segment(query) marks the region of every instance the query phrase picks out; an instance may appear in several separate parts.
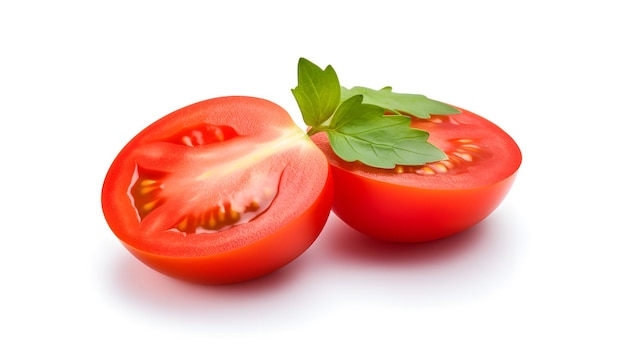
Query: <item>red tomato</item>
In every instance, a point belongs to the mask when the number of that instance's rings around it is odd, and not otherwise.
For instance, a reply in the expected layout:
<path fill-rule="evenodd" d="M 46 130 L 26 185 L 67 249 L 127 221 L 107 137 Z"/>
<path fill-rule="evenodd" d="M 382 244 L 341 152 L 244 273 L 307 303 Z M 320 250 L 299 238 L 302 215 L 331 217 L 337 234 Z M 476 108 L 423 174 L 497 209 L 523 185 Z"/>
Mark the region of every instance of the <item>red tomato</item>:
<path fill-rule="evenodd" d="M 332 183 L 326 158 L 282 108 L 266 100 L 248 97 L 224 97 L 204 101 L 185 107 L 166 116 L 144 129 L 125 146 L 113 162 L 105 178 L 102 191 L 102 208 L 110 228 L 129 251 L 148 266 L 169 276 L 195 282 L 218 284 L 237 282 L 258 277 L 278 269 L 296 258 L 308 248 L 318 236 L 326 222 L 332 205 Z"/>
<path fill-rule="evenodd" d="M 466 230 L 486 218 L 500 203 L 509 191 L 521 162 L 521 152 L 514 140 L 495 124 L 469 111 L 462 110 L 460 114 L 448 116 L 434 116 L 429 119 L 412 118 L 412 126 L 430 132 L 429 141 L 444 151 L 450 159 L 417 167 L 399 166 L 392 170 L 387 170 L 372 168 L 357 162 L 348 163 L 337 157 L 330 147 L 326 135 L 321 133 L 313 135 L 312 139 L 325 153 L 331 165 L 334 184 L 334 198 L 333 211 L 346 223 L 361 232 L 379 239 L 396 242 L 421 242 L 445 237 Z"/>

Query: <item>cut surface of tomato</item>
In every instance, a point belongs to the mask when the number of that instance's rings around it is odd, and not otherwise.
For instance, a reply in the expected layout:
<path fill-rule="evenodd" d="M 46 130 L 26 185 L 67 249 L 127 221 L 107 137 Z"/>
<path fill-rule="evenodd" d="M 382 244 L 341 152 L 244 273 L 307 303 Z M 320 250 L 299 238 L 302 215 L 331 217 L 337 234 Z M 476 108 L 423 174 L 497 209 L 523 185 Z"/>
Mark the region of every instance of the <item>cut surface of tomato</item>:
<path fill-rule="evenodd" d="M 333 211 L 346 223 L 362 233 L 387 241 L 402 242 L 418 242 L 438 239 L 466 230 L 486 218 L 502 201 L 512 185 L 521 163 L 522 156 L 519 147 L 509 135 L 493 123 L 467 110 L 460 109 L 460 114 L 445 116 L 433 116 L 428 119 L 412 118 L 411 126 L 429 132 L 429 141 L 446 153 L 448 159 L 420 166 L 398 166 L 389 170 L 369 167 L 358 162 L 347 162 L 336 156 L 329 144 L 327 137 L 321 133 L 313 135 L 312 139 L 326 155 L 330 162 L 335 185 Z"/>
<path fill-rule="evenodd" d="M 102 190 L 102 208 L 110 228 L 127 249 L 140 260 L 159 272 L 178 278 L 196 282 L 222 284 L 252 279 L 274 271 L 295 259 L 314 242 L 327 220 L 332 202 L 332 180 L 326 158 L 282 108 L 266 100 L 251 97 L 233 96 L 207 100 L 183 108 L 160 119 L 142 131 L 127 144 L 114 160 L 106 176 Z"/>

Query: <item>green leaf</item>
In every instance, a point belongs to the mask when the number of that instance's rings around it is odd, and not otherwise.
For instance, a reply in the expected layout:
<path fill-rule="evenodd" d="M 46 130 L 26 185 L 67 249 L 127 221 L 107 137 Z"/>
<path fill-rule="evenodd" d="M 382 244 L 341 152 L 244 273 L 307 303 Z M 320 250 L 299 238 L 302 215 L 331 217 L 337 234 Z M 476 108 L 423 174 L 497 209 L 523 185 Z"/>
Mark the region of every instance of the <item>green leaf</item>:
<path fill-rule="evenodd" d="M 355 95 L 344 101 L 337 109 L 326 131 L 333 151 L 341 158 L 348 162 L 359 161 L 369 166 L 380 168 L 390 169 L 398 165 L 419 165 L 448 158 L 445 154 L 427 141 L 428 132 L 410 128 L 410 119 L 403 116 L 384 116 L 385 109 L 375 105 L 363 103 L 364 97 L 360 95 Z"/>
<path fill-rule="evenodd" d="M 326 132 L 333 150 L 339 157 L 349 162 L 358 161 L 373 167 L 390 169 L 398 165 L 420 165 L 446 159 L 446 154 L 428 142 L 428 132 L 410 128 L 410 116 L 429 118 L 431 114 L 455 114 L 461 112 L 446 104 L 429 99 L 422 95 L 410 94 L 399 94 L 391 91 L 390 87 L 377 90 L 361 87 L 347 89 L 340 86 L 337 75 L 331 66 L 327 66 L 324 70 L 302 57 L 298 63 L 298 84 L 292 91 L 300 108 L 305 123 L 310 127 L 308 134 L 312 135 L 319 132 Z"/>
<path fill-rule="evenodd" d="M 329 65 L 324 70 L 304 58 L 300 58 L 298 65 L 298 85 L 292 91 L 300 109 L 305 123 L 309 126 L 314 127 L 320 126 L 332 116 L 340 102 L 341 94 L 341 89 L 337 75 L 333 68 Z"/>
<path fill-rule="evenodd" d="M 357 95 L 363 95 L 363 103 L 376 105 L 394 113 L 400 115 L 409 115 L 421 118 L 430 118 L 430 115 L 447 115 L 460 113 L 459 110 L 447 104 L 438 101 L 432 100 L 423 95 L 415 94 L 408 94 L 392 92 L 392 87 L 386 87 L 379 90 L 356 86 L 350 89 L 341 87 L 341 99 L 345 101 L 347 99 Z"/>

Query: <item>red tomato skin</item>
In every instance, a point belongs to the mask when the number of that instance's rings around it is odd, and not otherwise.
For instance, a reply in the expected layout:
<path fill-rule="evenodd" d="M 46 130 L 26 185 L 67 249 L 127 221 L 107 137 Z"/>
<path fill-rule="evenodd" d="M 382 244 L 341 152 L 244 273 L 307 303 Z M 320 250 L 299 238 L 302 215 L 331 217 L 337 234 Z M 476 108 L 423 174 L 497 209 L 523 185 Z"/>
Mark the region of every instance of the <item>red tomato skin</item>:
<path fill-rule="evenodd" d="M 335 198 L 332 211 L 341 219 L 359 232 L 384 241 L 407 243 L 414 243 L 440 239 L 463 231 L 479 223 L 495 210 L 508 193 L 514 181 L 516 173 L 501 181 L 479 188 L 444 190 L 412 188 L 379 181 L 357 175 L 335 166 L 331 166 L 335 188 Z"/>
<path fill-rule="evenodd" d="M 135 257 L 152 269 L 170 277 L 194 283 L 216 285 L 222 285 L 242 282 L 262 277 L 279 269 L 293 261 L 309 248 L 318 237 L 328 218 L 333 201 L 333 183 L 331 173 L 329 168 L 328 180 L 318 199 L 300 216 L 270 235 L 251 245 L 245 246 L 232 251 L 211 255 L 195 257 L 177 257 L 152 254 L 135 248 L 123 242 L 124 247 Z"/>

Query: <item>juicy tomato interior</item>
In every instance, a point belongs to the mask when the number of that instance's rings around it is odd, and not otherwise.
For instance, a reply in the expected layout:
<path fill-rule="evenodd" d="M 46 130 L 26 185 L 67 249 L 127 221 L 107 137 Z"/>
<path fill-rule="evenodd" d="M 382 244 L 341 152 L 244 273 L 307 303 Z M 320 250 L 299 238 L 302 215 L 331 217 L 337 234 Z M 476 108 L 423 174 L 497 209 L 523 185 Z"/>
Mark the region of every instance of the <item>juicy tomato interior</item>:
<path fill-rule="evenodd" d="M 446 116 L 433 116 L 428 119 L 412 118 L 412 127 L 430 132 L 429 141 L 446 153 L 448 159 L 420 166 L 398 166 L 388 170 L 369 167 L 359 162 L 345 162 L 334 154 L 325 135 L 317 134 L 311 138 L 325 153 L 332 167 L 335 189 L 333 211 L 345 222 L 361 232 L 385 240 L 403 242 L 416 242 L 437 239 L 454 234 L 469 228 L 487 217 L 504 198 L 512 184 L 522 159 L 519 147 L 509 135 L 490 121 L 461 108 L 461 114 Z"/>
<path fill-rule="evenodd" d="M 102 192 L 103 212 L 113 232 L 134 255 L 152 267 L 171 275 L 198 281 L 227 282 L 248 279 L 276 269 L 297 257 L 313 242 L 323 227 L 330 210 L 332 194 L 328 164 L 324 156 L 283 109 L 266 100 L 244 97 L 227 97 L 209 100 L 186 107 L 159 120 L 142 131 L 126 145 L 114 161 L 105 179 Z"/>
<path fill-rule="evenodd" d="M 411 127 L 429 132 L 429 141 L 446 153 L 449 159 L 420 166 L 397 166 L 393 169 L 387 170 L 369 167 L 358 162 L 346 162 L 335 156 L 329 144 L 324 140 L 323 136 L 315 135 L 314 139 L 329 157 L 331 163 L 356 174 L 385 182 L 414 187 L 433 189 L 451 189 L 480 187 L 502 180 L 517 171 L 521 163 L 521 153 L 518 146 L 511 137 L 493 123 L 471 112 L 462 109 L 462 114 L 446 116 L 433 116 L 429 119 L 411 118 Z"/>

